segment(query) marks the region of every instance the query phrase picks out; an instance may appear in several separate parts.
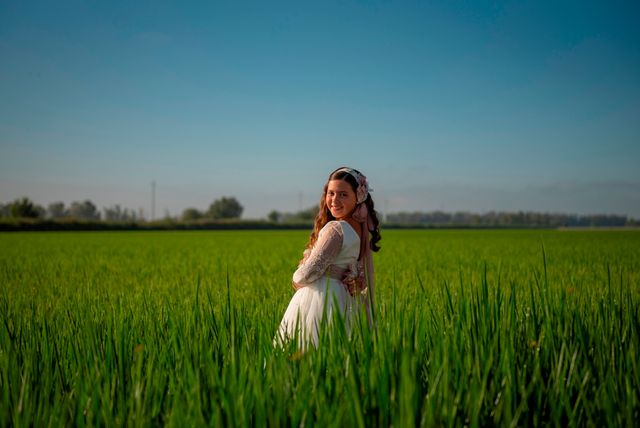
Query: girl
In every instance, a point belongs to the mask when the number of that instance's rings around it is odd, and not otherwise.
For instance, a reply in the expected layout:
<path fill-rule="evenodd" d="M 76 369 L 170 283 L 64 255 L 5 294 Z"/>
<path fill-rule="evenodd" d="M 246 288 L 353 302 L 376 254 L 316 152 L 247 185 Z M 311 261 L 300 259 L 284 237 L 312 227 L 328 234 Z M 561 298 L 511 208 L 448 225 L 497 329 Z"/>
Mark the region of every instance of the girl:
<path fill-rule="evenodd" d="M 325 186 L 311 236 L 298 268 L 293 275 L 293 286 L 296 291 L 286 310 L 275 341 L 281 344 L 297 336 L 303 349 L 309 344 L 317 346 L 320 326 L 325 316 L 328 325 L 334 316 L 340 315 L 348 328 L 352 316 L 361 304 L 365 307 L 370 325 L 373 325 L 374 291 L 374 275 L 371 251 L 378 251 L 377 242 L 381 239 L 378 220 L 366 177 L 354 168 L 341 167 L 331 173 Z"/>

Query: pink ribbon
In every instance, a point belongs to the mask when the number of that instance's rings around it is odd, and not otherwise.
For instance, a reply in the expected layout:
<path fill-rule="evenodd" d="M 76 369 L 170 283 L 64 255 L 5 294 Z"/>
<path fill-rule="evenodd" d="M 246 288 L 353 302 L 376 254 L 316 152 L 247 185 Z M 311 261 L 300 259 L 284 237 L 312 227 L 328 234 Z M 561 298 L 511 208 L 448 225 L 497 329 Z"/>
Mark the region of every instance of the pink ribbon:
<path fill-rule="evenodd" d="M 367 314 L 371 326 L 373 326 L 374 318 L 373 310 L 374 306 L 374 287 L 375 283 L 372 256 L 370 245 L 370 231 L 376 229 L 367 206 L 365 203 L 360 203 L 352 214 L 352 218 L 361 225 L 360 255 L 359 259 L 363 260 L 363 264 L 365 269 L 365 278 L 367 282 L 367 301 L 366 299 Z"/>

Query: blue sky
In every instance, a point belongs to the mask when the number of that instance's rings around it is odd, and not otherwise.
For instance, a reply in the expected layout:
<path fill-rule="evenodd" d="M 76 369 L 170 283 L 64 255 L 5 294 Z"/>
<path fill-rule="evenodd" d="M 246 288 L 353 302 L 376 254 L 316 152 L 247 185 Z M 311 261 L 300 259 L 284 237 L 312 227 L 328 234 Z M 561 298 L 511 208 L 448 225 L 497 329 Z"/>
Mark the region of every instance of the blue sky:
<path fill-rule="evenodd" d="M 640 7 L 640 2 L 560 1 L 477 2 L 473 1 L 205 2 L 75 2 L 0 2 L 0 203 L 25 195 L 45 206 L 51 202 L 91 199 L 99 207 L 118 204 L 150 214 L 151 181 L 157 182 L 156 216 L 174 215 L 191 206 L 203 209 L 220 196 L 233 195 L 245 206 L 245 217 L 264 217 L 270 210 L 291 211 L 316 204 L 328 172 L 344 164 L 358 168 L 369 177 L 378 209 L 389 212 L 440 209 L 448 211 L 528 210 L 576 213 L 618 213 L 640 218 Z"/>

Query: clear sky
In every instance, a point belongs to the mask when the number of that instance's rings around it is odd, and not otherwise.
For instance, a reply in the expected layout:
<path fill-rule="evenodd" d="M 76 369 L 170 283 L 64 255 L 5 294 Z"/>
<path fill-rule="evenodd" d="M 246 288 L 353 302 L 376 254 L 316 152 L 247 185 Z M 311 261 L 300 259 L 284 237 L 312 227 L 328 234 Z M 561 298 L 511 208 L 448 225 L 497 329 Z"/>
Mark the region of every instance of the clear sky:
<path fill-rule="evenodd" d="M 326 1 L 316 2 L 238 1 L 176 2 L 156 1 L 0 1 L 0 203 L 25 195 L 45 207 L 49 202 L 91 199 L 99 208 L 116 204 L 150 213 L 152 180 L 156 181 L 156 217 L 175 215 L 190 206 L 203 209 L 220 196 L 236 196 L 245 207 L 245 218 L 264 217 L 270 210 L 293 211 L 316 204 L 329 171 L 348 164 L 368 175 L 379 211 L 436 210 L 454 211 L 525 210 L 574 213 L 618 213 L 640 218 L 640 5 L 639 1 Z"/>

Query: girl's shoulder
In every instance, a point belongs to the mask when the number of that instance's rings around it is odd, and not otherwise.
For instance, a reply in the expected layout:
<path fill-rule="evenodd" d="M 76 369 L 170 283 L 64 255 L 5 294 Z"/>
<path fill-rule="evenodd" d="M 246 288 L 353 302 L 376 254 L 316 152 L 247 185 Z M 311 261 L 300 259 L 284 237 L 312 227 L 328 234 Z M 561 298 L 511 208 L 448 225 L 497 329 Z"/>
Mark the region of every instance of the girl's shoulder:
<path fill-rule="evenodd" d="M 345 234 L 345 229 L 350 227 L 346 221 L 340 220 L 331 220 L 326 223 L 319 232 L 319 237 L 320 235 L 331 236 L 335 236 L 343 238 Z"/>
<path fill-rule="evenodd" d="M 320 231 L 319 234 L 326 235 L 334 235 L 338 236 L 342 239 L 347 235 L 353 234 L 354 238 L 359 238 L 359 234 L 356 230 L 348 221 L 344 220 L 332 220 L 327 222 Z"/>
<path fill-rule="evenodd" d="M 318 238 L 315 244 L 321 243 L 326 244 L 327 242 L 342 243 L 344 237 L 344 233 L 341 225 L 339 221 L 334 220 L 326 223 L 320 230 L 318 234 Z"/>
<path fill-rule="evenodd" d="M 337 222 L 340 224 L 343 230 L 343 233 L 353 233 L 356 237 L 360 238 L 360 234 L 357 230 L 349 221 L 345 220 L 338 220 Z"/>
<path fill-rule="evenodd" d="M 320 231 L 321 233 L 324 231 L 337 231 L 342 232 L 342 229 L 341 220 L 333 220 L 329 221 L 324 225 Z"/>

